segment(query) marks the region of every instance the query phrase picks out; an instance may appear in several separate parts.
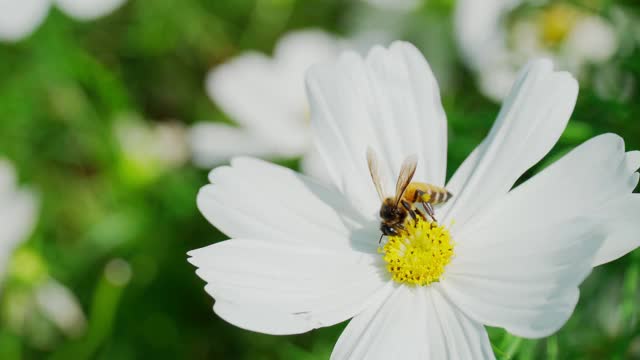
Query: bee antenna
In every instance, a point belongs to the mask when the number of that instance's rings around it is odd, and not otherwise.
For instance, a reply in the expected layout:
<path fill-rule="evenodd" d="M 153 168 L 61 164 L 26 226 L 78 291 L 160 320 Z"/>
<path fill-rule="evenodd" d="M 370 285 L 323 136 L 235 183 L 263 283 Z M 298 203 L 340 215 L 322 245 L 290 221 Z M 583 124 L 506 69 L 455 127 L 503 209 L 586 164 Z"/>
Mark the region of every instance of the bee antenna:
<path fill-rule="evenodd" d="M 384 233 L 382 233 L 379 239 L 378 245 L 379 244 L 380 244 L 383 237 L 384 237 Z"/>

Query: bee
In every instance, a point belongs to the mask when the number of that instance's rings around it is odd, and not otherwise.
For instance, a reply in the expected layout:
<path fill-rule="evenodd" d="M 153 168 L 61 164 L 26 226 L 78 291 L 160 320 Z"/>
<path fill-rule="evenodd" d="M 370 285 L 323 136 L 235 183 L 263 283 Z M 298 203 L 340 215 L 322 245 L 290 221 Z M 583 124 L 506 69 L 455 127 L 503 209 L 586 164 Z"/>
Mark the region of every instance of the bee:
<path fill-rule="evenodd" d="M 431 219 L 436 222 L 433 206 L 447 202 L 453 195 L 443 187 L 420 182 L 411 182 L 417 167 L 417 156 L 408 156 L 402 164 L 396 184 L 395 196 L 391 197 L 385 196 L 380 180 L 378 160 L 373 150 L 369 148 L 367 152 L 367 160 L 370 173 L 377 192 L 382 202 L 379 213 L 381 221 L 380 228 L 382 234 L 379 241 L 385 236 L 394 236 L 405 230 L 404 225 L 409 215 L 415 222 L 420 217 L 426 221 L 426 216 L 415 205 L 420 202 Z"/>

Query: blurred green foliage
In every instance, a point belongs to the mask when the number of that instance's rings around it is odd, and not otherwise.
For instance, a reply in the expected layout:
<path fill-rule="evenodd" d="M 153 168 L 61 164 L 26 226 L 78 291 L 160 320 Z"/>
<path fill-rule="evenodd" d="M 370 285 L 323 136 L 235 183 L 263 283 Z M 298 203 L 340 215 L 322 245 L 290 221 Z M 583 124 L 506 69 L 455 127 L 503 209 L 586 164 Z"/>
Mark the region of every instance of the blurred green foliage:
<path fill-rule="evenodd" d="M 358 13 L 368 11 L 362 3 L 333 0 L 243 0 L 227 1 L 187 0 L 132 0 L 110 16 L 88 23 L 77 23 L 54 9 L 34 35 L 16 44 L 0 44 L 0 153 L 14 162 L 22 181 L 37 191 L 42 199 L 36 231 L 18 250 L 1 295 L 0 358 L 109 359 L 159 358 L 260 359 L 326 359 L 344 325 L 318 330 L 304 335 L 279 337 L 252 333 L 230 326 L 211 312 L 212 302 L 186 259 L 186 252 L 226 238 L 207 223 L 195 206 L 195 196 L 207 173 L 188 164 L 172 169 L 148 170 L 129 162 L 114 135 L 113 127 L 124 118 L 149 124 L 175 122 L 187 125 L 196 121 L 226 118 L 205 94 L 203 83 L 207 70 L 248 48 L 269 52 L 279 36 L 291 29 L 318 27 L 347 36 Z M 567 358 L 622 359 L 640 355 L 639 298 L 640 252 L 595 270 L 583 287 L 579 307 L 567 325 L 553 337 L 536 341 L 516 338 L 496 328 L 489 331 L 497 356 L 504 359 Z M 443 81 L 443 99 L 450 125 L 449 176 L 488 131 L 499 108 L 481 96 L 472 86 L 473 78 L 456 56 L 451 21 L 453 1 L 433 0 L 410 14 L 394 36 L 415 42 L 434 65 L 436 76 Z M 603 99 L 584 83 L 573 118 L 562 138 L 549 157 L 526 175 L 532 174 L 584 140 L 606 131 L 623 135 L 628 149 L 640 149 L 640 98 L 637 86 L 628 100 Z M 28 297 L 40 280 L 50 275 L 74 291 L 88 319 L 87 331 L 79 338 L 69 338 L 42 319 L 35 318 L 19 331 L 8 325 L 7 312 L 12 303 Z M 637 47 L 613 60 L 633 77 L 636 87 L 640 81 L 640 52 Z M 131 272 L 131 281 L 114 282 L 108 275 L 112 259 L 124 259 Z M 640 7 L 634 0 L 620 3 L 637 18 Z M 613 2 L 608 1 L 599 8 L 605 15 Z"/>

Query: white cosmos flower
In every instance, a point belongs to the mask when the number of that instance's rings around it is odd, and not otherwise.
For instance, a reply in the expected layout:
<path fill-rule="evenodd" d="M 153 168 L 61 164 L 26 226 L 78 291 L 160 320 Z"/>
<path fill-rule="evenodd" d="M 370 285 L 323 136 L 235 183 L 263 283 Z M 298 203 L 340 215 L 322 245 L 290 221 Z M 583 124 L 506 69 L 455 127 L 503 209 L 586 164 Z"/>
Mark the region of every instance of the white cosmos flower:
<path fill-rule="evenodd" d="M 377 152 L 389 182 L 384 184 L 389 190 L 404 158 L 414 153 L 419 159 L 415 180 L 443 186 L 446 172 L 447 126 L 436 80 L 420 52 L 409 43 L 397 42 L 388 48 L 374 47 L 365 59 L 354 53 L 344 53 L 336 63 L 311 68 L 307 80 L 311 106 L 313 137 L 333 185 L 326 185 L 288 169 L 251 158 L 234 158 L 230 165 L 214 169 L 210 175 L 210 183 L 201 189 L 196 202 L 206 218 L 232 239 L 190 252 L 190 262 L 198 267 L 197 274 L 207 282 L 205 289 L 215 300 L 214 311 L 225 320 L 244 329 L 272 334 L 294 334 L 352 319 L 334 347 L 332 359 L 477 359 L 494 357 L 484 325 L 504 328 L 516 335 L 531 338 L 546 337 L 559 329 L 570 316 L 579 298 L 579 285 L 595 265 L 610 261 L 637 247 L 640 195 L 631 194 L 639 179 L 640 152 L 625 152 L 622 138 L 612 134 L 601 135 L 583 144 L 540 173 L 512 190 L 517 178 L 546 155 L 559 138 L 572 113 L 579 87 L 569 73 L 553 71 L 550 60 L 530 62 L 522 71 L 486 139 L 470 155 L 446 185 L 455 197 L 435 212 L 442 224 L 434 229 L 408 227 L 410 234 L 394 241 L 407 243 L 406 249 L 389 239 L 382 255 L 378 249 L 379 200 L 369 175 L 365 153 L 369 146 Z M 437 280 L 422 286 L 391 279 L 408 275 L 387 262 L 396 247 L 401 265 Z"/>
<path fill-rule="evenodd" d="M 252 51 L 246 52 L 215 68 L 207 75 L 206 88 L 209 95 L 239 126 L 232 126 L 220 123 L 208 122 L 201 122 L 194 125 L 190 132 L 190 136 L 194 162 L 200 166 L 209 168 L 237 155 L 290 158 L 306 154 L 310 147 L 309 130 L 309 109 L 304 90 L 304 73 L 312 64 L 336 58 L 342 42 L 327 33 L 317 30 L 306 30 L 288 33 L 277 43 L 272 57 Z M 312 163 L 315 159 L 306 159 Z"/>
<path fill-rule="evenodd" d="M 41 322 L 35 321 L 39 325 L 34 326 L 34 319 L 40 318 L 45 319 L 69 337 L 76 338 L 84 333 L 87 324 L 85 315 L 78 299 L 69 288 L 55 279 L 46 274 L 34 284 L 32 288 L 20 287 L 13 288 L 4 295 L 4 316 L 8 328 L 26 338 L 36 338 L 41 331 Z M 14 263 L 15 268 L 26 264 Z M 17 257 L 26 255 L 22 253 Z"/>
<path fill-rule="evenodd" d="M 19 292 L 9 295 L 7 302 L 8 314 L 8 322 L 18 330 L 22 329 L 27 317 L 32 316 L 35 310 L 39 310 L 69 336 L 79 335 L 87 324 L 84 315 L 74 294 L 67 288 L 52 278 L 47 277 L 45 281 L 37 287 L 35 297 L 25 296 Z M 28 238 L 37 218 L 37 200 L 35 195 L 32 191 L 18 188 L 14 168 L 11 163 L 0 158 L 0 275 L 3 276 L 8 269 L 8 261 L 17 246 Z M 25 252 L 20 260 L 15 258 L 12 267 L 28 272 L 32 271 L 33 263 L 29 260 L 34 259 L 29 256 L 30 252 Z"/>
<path fill-rule="evenodd" d="M 35 301 L 38 309 L 60 329 L 68 336 L 73 337 L 78 337 L 83 334 L 86 329 L 87 321 L 79 301 L 75 295 L 70 289 L 53 278 L 49 278 L 35 290 Z"/>
<path fill-rule="evenodd" d="M 0 274 L 4 274 L 7 264 L 8 259 L 15 248 L 20 242 L 26 240 L 33 228 L 34 223 L 36 219 L 37 203 L 35 195 L 31 191 L 17 188 L 15 171 L 11 163 L 0 158 Z"/>
<path fill-rule="evenodd" d="M 540 8 L 527 8 L 533 2 L 525 0 L 490 0 L 486 1 L 460 0 L 456 4 L 455 19 L 455 34 L 465 61 L 477 75 L 480 90 L 487 96 L 497 101 L 502 99 L 507 95 L 520 67 L 531 58 L 543 56 L 553 58 L 556 63 L 581 77 L 586 64 L 603 64 L 612 57 L 618 48 L 618 39 L 612 24 L 598 15 L 590 13 L 574 5 L 562 2 L 552 2 Z"/>
<path fill-rule="evenodd" d="M 44 20 L 52 5 L 55 5 L 66 14 L 77 20 L 84 21 L 92 20 L 110 13 L 122 5 L 126 0 L 0 0 L 0 41 L 18 41 L 30 35 Z"/>
<path fill-rule="evenodd" d="M 125 114 L 116 123 L 114 127 L 114 134 L 119 143 L 122 152 L 125 170 L 134 172 L 131 174 L 151 179 L 167 170 L 174 169 L 181 166 L 188 160 L 189 154 L 186 131 L 182 124 L 175 122 L 147 123 L 133 116 Z"/>

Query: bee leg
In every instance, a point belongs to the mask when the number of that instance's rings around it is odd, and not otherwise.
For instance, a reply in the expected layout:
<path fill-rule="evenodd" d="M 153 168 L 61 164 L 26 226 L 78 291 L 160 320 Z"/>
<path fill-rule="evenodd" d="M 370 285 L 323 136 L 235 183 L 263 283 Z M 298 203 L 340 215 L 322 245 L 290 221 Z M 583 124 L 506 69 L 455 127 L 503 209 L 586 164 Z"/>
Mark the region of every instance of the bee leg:
<path fill-rule="evenodd" d="M 405 209 L 406 209 L 413 220 L 415 223 L 418 219 L 418 216 L 424 220 L 426 220 L 426 217 L 418 208 L 412 207 L 410 203 L 404 200 L 402 200 L 402 204 Z"/>
<path fill-rule="evenodd" d="M 404 200 L 401 201 L 401 202 L 403 206 L 408 212 L 414 221 L 414 222 L 417 221 L 417 217 L 415 212 L 413 208 L 412 210 L 411 204 Z"/>
<path fill-rule="evenodd" d="M 437 221 L 435 217 L 435 213 L 432 204 L 426 202 L 422 202 L 422 204 L 425 210 L 434 222 L 438 222 Z"/>
<path fill-rule="evenodd" d="M 427 219 L 425 215 L 417 208 L 415 208 L 414 211 L 424 220 L 426 220 Z"/>

